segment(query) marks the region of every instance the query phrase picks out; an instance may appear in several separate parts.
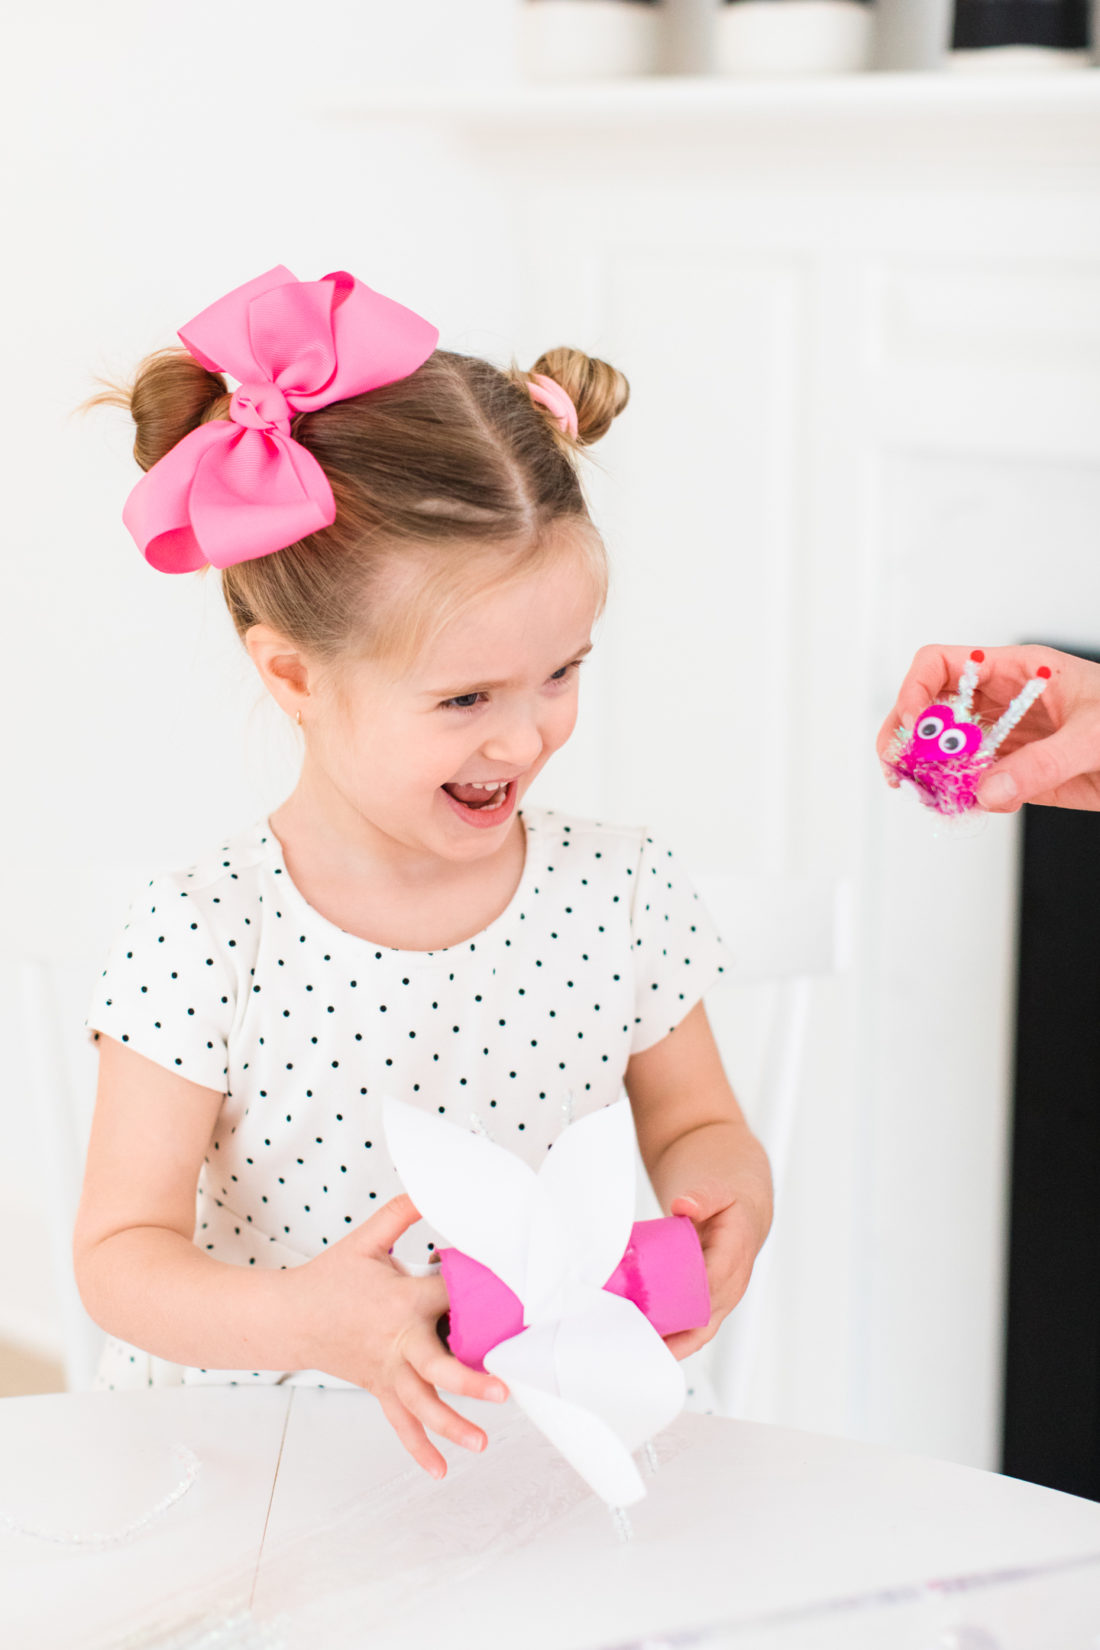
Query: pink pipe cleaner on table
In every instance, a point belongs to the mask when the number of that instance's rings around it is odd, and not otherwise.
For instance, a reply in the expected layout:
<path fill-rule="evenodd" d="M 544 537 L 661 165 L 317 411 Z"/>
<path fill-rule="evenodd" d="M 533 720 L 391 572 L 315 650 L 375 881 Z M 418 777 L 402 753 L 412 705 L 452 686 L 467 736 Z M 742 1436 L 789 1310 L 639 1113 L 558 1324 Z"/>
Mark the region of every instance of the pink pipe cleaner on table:
<path fill-rule="evenodd" d="M 977 807 L 977 789 L 987 768 L 995 761 L 999 746 L 1047 686 L 1051 673 L 1048 667 L 1040 667 L 992 727 L 987 728 L 973 712 L 972 703 L 984 657 L 982 650 L 973 650 L 959 682 L 957 696 L 927 705 L 918 717 L 912 730 L 898 728 L 885 762 L 912 789 L 922 803 L 945 816 L 959 816 Z"/>

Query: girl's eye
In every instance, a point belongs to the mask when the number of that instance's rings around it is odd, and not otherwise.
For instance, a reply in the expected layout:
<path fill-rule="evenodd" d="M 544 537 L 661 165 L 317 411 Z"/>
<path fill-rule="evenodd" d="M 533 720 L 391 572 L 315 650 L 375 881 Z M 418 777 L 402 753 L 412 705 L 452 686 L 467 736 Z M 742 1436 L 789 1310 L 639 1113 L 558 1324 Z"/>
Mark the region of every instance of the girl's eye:
<path fill-rule="evenodd" d="M 484 695 L 474 692 L 452 698 L 442 702 L 441 709 L 453 708 L 464 711 L 473 710 Z"/>
<path fill-rule="evenodd" d="M 467 712 L 475 709 L 481 700 L 488 696 L 478 692 L 471 692 L 442 701 L 439 708 L 444 709 L 454 709 Z M 582 661 L 576 660 L 553 673 L 549 681 L 559 683 L 568 680 L 573 673 L 579 670 Z"/>

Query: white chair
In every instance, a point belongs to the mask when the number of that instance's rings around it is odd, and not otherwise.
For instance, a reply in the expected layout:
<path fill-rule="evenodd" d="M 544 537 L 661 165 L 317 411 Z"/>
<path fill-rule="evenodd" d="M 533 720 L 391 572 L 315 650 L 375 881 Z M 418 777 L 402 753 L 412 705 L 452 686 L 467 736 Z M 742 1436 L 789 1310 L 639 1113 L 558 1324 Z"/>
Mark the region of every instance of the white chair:
<path fill-rule="evenodd" d="M 66 1385 L 69 1390 L 86 1390 L 92 1385 L 104 1337 L 82 1307 L 73 1274 L 71 1239 L 79 1197 L 96 1081 L 95 1051 L 82 1026 L 91 995 L 94 967 L 29 958 L 19 964 L 20 997 L 32 1102 L 38 1122 L 40 1146 L 47 1166 L 47 1209 L 53 1286 L 59 1312 Z"/>
<path fill-rule="evenodd" d="M 22 921 L 13 930 L 14 959 L 19 992 L 21 1036 L 30 1101 L 37 1123 L 39 1149 L 47 1169 L 45 1183 L 52 1284 L 58 1312 L 63 1365 L 69 1390 L 85 1390 L 92 1386 L 105 1335 L 83 1310 L 73 1274 L 71 1242 L 94 1103 L 97 1067 L 95 1049 L 83 1026 L 94 984 L 131 898 L 142 884 L 144 871 L 132 865 L 95 866 L 73 866 L 66 881 L 56 869 L 40 887 L 30 883 L 24 890 Z"/>
<path fill-rule="evenodd" d="M 804 1059 L 809 1008 L 815 980 L 838 972 L 845 964 L 848 885 L 821 879 L 699 874 L 692 880 L 733 956 L 734 966 L 708 996 L 712 1021 L 720 1017 L 723 994 L 766 984 L 770 1015 L 758 1080 L 745 1105 L 755 1131 L 769 1155 L 775 1189 L 778 1226 L 784 1219 L 782 1193 L 799 1104 L 805 1088 Z M 703 1389 L 705 1406 L 724 1416 L 742 1416 L 760 1354 L 764 1317 L 771 1293 L 769 1284 L 775 1236 L 775 1228 L 757 1259 L 748 1293 L 708 1346 L 686 1363 L 690 1383 Z"/>

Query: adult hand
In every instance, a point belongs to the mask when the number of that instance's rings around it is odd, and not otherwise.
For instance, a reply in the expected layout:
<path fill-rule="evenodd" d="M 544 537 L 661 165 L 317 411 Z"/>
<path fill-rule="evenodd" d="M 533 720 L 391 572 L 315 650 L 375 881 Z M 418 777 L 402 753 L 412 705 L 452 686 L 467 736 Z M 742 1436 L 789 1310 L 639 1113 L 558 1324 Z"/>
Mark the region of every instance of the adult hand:
<path fill-rule="evenodd" d="M 437 1389 L 464 1397 L 503 1402 L 509 1394 L 498 1378 L 469 1369 L 445 1350 L 435 1326 L 449 1305 L 442 1276 L 415 1278 L 402 1274 L 389 1255 L 393 1244 L 420 1216 L 408 1195 L 401 1195 L 388 1202 L 361 1226 L 311 1260 L 285 1274 L 292 1328 L 304 1367 L 315 1367 L 372 1391 L 405 1448 L 434 1478 L 444 1477 L 447 1463 L 428 1438 L 426 1428 L 474 1452 L 486 1448 L 487 1435 L 441 1400 Z"/>
<path fill-rule="evenodd" d="M 1044 665 L 1052 672 L 1047 688 L 1002 745 L 1000 758 L 989 769 L 977 793 L 980 806 L 989 811 L 1013 813 L 1025 802 L 1079 809 L 1100 810 L 1100 665 L 1037 644 L 986 649 L 973 702 L 975 713 L 988 723 L 996 721 L 1025 683 Z M 911 729 L 922 708 L 955 692 L 972 649 L 964 646 L 925 646 L 915 656 L 892 709 L 878 734 L 877 751 L 884 758 L 899 724 Z M 887 779 L 896 786 L 898 777 L 887 768 Z"/>
<path fill-rule="evenodd" d="M 678 1359 L 683 1359 L 711 1340 L 724 1319 L 740 1301 L 747 1289 L 755 1259 L 767 1233 L 760 1231 L 761 1222 L 746 1202 L 736 1199 L 730 1189 L 717 1180 L 704 1180 L 691 1190 L 673 1199 L 670 1205 L 670 1214 L 688 1216 L 696 1226 L 705 1260 L 711 1303 L 711 1316 L 707 1326 L 678 1332 L 666 1337 L 666 1344 Z"/>

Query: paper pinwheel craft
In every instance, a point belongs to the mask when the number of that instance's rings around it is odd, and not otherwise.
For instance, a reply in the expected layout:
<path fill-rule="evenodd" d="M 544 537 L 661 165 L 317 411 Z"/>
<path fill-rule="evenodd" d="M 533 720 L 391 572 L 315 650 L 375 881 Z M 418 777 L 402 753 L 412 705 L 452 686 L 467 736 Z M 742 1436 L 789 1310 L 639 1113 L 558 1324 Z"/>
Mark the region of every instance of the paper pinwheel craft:
<path fill-rule="evenodd" d="M 484 1367 L 507 1384 L 514 1399 L 600 1497 L 613 1507 L 628 1507 L 647 1493 L 631 1454 L 672 1421 L 684 1406 L 685 1386 L 680 1366 L 639 1304 L 610 1288 L 611 1279 L 637 1270 L 637 1232 L 649 1226 L 675 1226 L 677 1243 L 685 1243 L 683 1221 L 634 1223 L 635 1166 L 631 1115 L 625 1100 L 584 1117 L 563 1132 L 538 1170 L 487 1139 L 389 1097 L 384 1104 L 385 1135 L 396 1170 L 419 1211 L 460 1254 L 459 1260 L 487 1269 L 520 1302 L 520 1324 L 484 1354 Z M 705 1273 L 694 1228 L 689 1229 L 693 1256 L 684 1271 L 685 1327 L 708 1320 Z"/>
<path fill-rule="evenodd" d="M 661 1336 L 705 1325 L 710 1319 L 709 1285 L 698 1235 L 690 1219 L 678 1215 L 634 1223 L 624 1255 L 603 1288 L 634 1303 Z M 449 1300 L 447 1344 L 452 1353 L 470 1367 L 483 1371 L 487 1354 L 500 1343 L 524 1329 L 524 1304 L 491 1270 L 454 1247 L 438 1251 Z"/>

